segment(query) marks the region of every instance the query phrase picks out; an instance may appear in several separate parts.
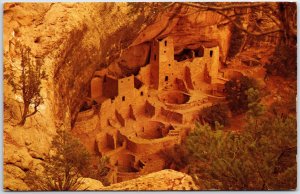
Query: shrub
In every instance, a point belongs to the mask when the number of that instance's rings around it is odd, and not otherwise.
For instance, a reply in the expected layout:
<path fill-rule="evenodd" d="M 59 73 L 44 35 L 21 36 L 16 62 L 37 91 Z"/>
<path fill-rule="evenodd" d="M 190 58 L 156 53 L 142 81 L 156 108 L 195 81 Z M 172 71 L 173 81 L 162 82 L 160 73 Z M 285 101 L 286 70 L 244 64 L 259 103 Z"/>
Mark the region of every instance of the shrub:
<path fill-rule="evenodd" d="M 56 191 L 60 191 L 77 190 L 81 184 L 81 174 L 90 164 L 90 156 L 85 148 L 79 141 L 66 131 L 59 130 L 56 135 L 53 139 L 50 152 L 43 163 L 42 162 L 43 171 L 39 173 L 28 171 L 25 181 L 29 187 L 33 190 Z"/>
<path fill-rule="evenodd" d="M 248 97 L 246 91 L 247 91 L 251 88 L 258 89 L 257 84 L 255 80 L 246 76 L 243 76 L 239 79 L 234 79 L 230 80 L 225 83 L 225 88 L 226 98 L 228 102 L 229 107 L 233 113 L 238 114 L 243 113 L 247 111 L 249 107 L 248 106 L 249 102 Z"/>
<path fill-rule="evenodd" d="M 209 125 L 201 125 L 197 124 L 195 130 L 189 134 L 186 140 L 185 145 L 189 152 L 189 173 L 194 179 L 196 183 L 203 189 L 240 190 L 272 190 L 295 189 L 297 184 L 296 179 L 297 175 L 296 166 L 296 151 L 297 141 L 296 120 L 290 117 L 284 118 L 276 117 L 261 117 L 257 126 L 249 124 L 245 131 L 239 133 L 227 132 L 220 130 L 212 131 Z"/>
<path fill-rule="evenodd" d="M 89 169 L 88 175 L 92 178 L 95 179 L 100 180 L 104 186 L 107 186 L 111 184 L 107 178 L 108 172 L 109 174 L 110 169 L 108 165 L 109 165 L 109 158 L 105 156 L 100 158 L 97 159 L 97 163 L 95 167 L 96 168 L 93 168 Z"/>
<path fill-rule="evenodd" d="M 228 109 L 226 105 L 217 104 L 213 105 L 214 106 L 204 108 L 201 113 L 201 118 L 206 122 L 214 129 L 216 128 L 216 122 L 217 122 L 221 125 L 225 126 L 229 124 L 228 117 Z"/>

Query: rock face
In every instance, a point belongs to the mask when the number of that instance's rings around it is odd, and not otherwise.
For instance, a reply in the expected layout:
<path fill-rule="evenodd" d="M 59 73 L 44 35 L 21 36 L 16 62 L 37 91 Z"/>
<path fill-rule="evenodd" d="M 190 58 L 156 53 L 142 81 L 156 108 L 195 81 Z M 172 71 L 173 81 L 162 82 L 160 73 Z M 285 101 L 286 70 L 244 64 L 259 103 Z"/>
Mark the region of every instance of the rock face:
<path fill-rule="evenodd" d="M 227 20 L 215 12 L 209 11 L 203 11 L 201 12 L 196 9 L 189 7 L 185 9 L 181 9 L 177 15 L 163 15 L 157 19 L 156 23 L 148 26 L 144 31 L 140 33 L 136 40 L 134 41 L 133 45 L 137 45 L 143 42 L 148 41 L 154 38 L 160 38 L 168 36 L 173 37 L 175 45 L 175 53 L 179 53 L 182 49 L 187 48 L 191 45 L 200 44 L 203 42 L 212 42 L 210 41 L 218 42 L 220 46 L 223 58 L 226 58 L 229 47 L 229 43 L 231 35 L 230 29 L 230 25 L 223 25 Z"/>
<path fill-rule="evenodd" d="M 44 58 L 44 67 L 48 76 L 47 80 L 42 81 L 41 93 L 44 99 L 44 104 L 40 105 L 38 113 L 32 117 L 28 118 L 24 126 L 20 127 L 14 124 L 21 118 L 19 108 L 22 103 L 20 94 L 13 93 L 6 79 L 4 82 L 4 189 L 13 190 L 25 190 L 29 188 L 23 181 L 25 172 L 29 169 L 38 168 L 39 164 L 48 152 L 52 137 L 56 132 L 57 128 L 71 129 L 71 124 L 75 119 L 80 107 L 83 97 L 89 96 L 89 84 L 95 70 L 99 70 L 111 64 L 108 69 L 113 73 L 125 74 L 134 72 L 137 68 L 146 64 L 148 59 L 149 51 L 148 41 L 153 38 L 157 38 L 166 35 L 171 35 L 178 43 L 175 47 L 177 53 L 188 45 L 203 41 L 211 41 L 222 38 L 219 43 L 222 47 L 225 56 L 228 49 L 228 42 L 230 35 L 229 28 L 218 25 L 222 18 L 216 17 L 214 13 L 207 12 L 189 15 L 185 17 L 178 17 L 166 15 L 159 17 L 155 23 L 146 28 L 144 20 L 150 12 L 135 12 L 134 5 L 127 3 L 4 3 L 4 31 L 4 68 L 6 73 L 6 64 L 12 64 L 18 67 L 20 63 L 20 56 L 16 51 L 15 43 L 18 41 L 30 47 L 34 58 Z M 119 60 L 112 63 L 118 57 L 121 50 L 123 54 Z M 124 50 L 133 40 L 134 42 L 129 49 Z"/>
<path fill-rule="evenodd" d="M 44 58 L 48 79 L 44 84 L 43 96 L 48 99 L 45 103 L 48 112 L 43 114 L 48 114 L 67 123 L 73 122 L 79 110 L 81 99 L 88 94 L 89 83 L 94 71 L 109 65 L 112 60 L 108 55 L 121 50 L 121 45 L 135 40 L 130 48 L 122 52 L 121 58 L 117 60 L 123 70 L 121 74 L 129 67 L 129 73 L 134 72 L 136 67 L 145 66 L 149 53 L 149 46 L 148 41 L 154 38 L 159 38 L 167 35 L 173 37 L 175 44 L 175 54 L 192 45 L 196 45 L 202 42 L 218 41 L 220 45 L 222 58 L 226 58 L 230 36 L 230 27 L 222 26 L 223 18 L 213 12 L 199 12 L 191 8 L 179 11 L 178 15 L 182 12 L 187 12 L 182 16 L 172 15 L 164 13 L 158 17 L 154 24 L 148 26 L 141 31 L 139 35 L 134 33 L 143 27 L 143 20 L 147 13 L 131 15 L 131 5 L 124 3 L 45 3 L 37 4 L 21 3 L 6 3 L 4 7 L 4 51 L 9 57 L 19 58 L 13 55 L 15 51 L 14 42 L 18 40 L 30 47 L 34 56 Z"/>
<path fill-rule="evenodd" d="M 134 190 L 138 191 L 147 190 L 199 190 L 199 189 L 195 184 L 190 176 L 186 174 L 172 170 L 163 170 L 161 171 L 149 174 L 145 176 L 139 177 L 139 178 L 115 184 L 112 185 L 108 187 L 104 187 L 100 190 L 111 190 L 115 191 L 120 190 Z"/>
<path fill-rule="evenodd" d="M 55 117 L 59 119 L 70 123 L 76 117 L 82 97 L 88 94 L 88 84 L 95 70 L 104 67 L 109 61 L 108 54 L 118 51 L 117 47 L 125 42 L 129 42 L 134 39 L 127 34 L 130 30 L 132 34 L 142 26 L 143 22 L 140 18 L 145 16 L 137 14 L 131 18 L 129 14 L 131 7 L 126 3 L 44 3 L 40 4 L 20 3 L 6 3 L 4 10 L 4 39 L 6 56 L 19 58 L 13 55 L 15 51 L 14 43 L 17 39 L 24 44 L 30 46 L 33 56 L 38 57 L 42 57 L 45 61 L 46 71 L 48 75 L 48 79 L 43 88 L 46 88 L 44 95 L 51 102 L 49 114 L 54 113 Z"/>
<path fill-rule="evenodd" d="M 104 186 L 103 185 L 100 181 L 89 178 L 84 178 L 81 180 L 81 184 L 78 189 L 80 191 L 98 191 L 102 189 L 103 189 Z"/>
<path fill-rule="evenodd" d="M 129 48 L 124 51 L 121 56 L 113 65 L 119 64 L 119 68 L 111 68 L 111 72 L 115 73 L 120 76 L 120 77 L 129 72 L 134 73 L 136 72 L 136 68 L 148 64 L 150 43 L 154 38 L 161 39 L 167 36 L 172 38 L 174 41 L 174 51 L 176 55 L 185 49 L 193 49 L 197 48 L 204 43 L 211 43 L 218 44 L 220 49 L 220 61 L 225 63 L 229 49 L 231 34 L 231 25 L 225 25 L 229 23 L 226 19 L 215 12 L 209 11 L 197 11 L 197 9 L 183 6 L 179 9 L 175 7 L 173 11 L 177 14 L 163 13 L 158 16 L 155 22 L 144 29 L 138 36 Z"/>
<path fill-rule="evenodd" d="M 4 177 L 4 189 L 13 190 L 24 190 L 29 189 L 23 181 L 25 171 L 35 168 L 48 152 L 52 137 L 55 133 L 57 128 L 71 129 L 71 124 L 79 110 L 82 98 L 88 94 L 88 85 L 95 69 L 100 69 L 111 61 L 110 56 L 118 55 L 118 51 L 132 41 L 136 33 L 142 26 L 146 12 L 129 15 L 132 10 L 132 5 L 125 3 L 5 3 L 4 8 L 4 65 L 6 74 L 8 65 L 19 67 L 20 63 L 20 56 L 15 45 L 17 41 L 31 48 L 32 58 L 44 58 L 44 66 L 48 79 L 42 82 L 41 94 L 45 102 L 39 106 L 39 112 L 33 116 L 28 118 L 24 126 L 20 127 L 15 125 L 20 120 L 20 106 L 22 102 L 20 94 L 12 92 L 10 85 L 4 79 L 4 108 Z"/>

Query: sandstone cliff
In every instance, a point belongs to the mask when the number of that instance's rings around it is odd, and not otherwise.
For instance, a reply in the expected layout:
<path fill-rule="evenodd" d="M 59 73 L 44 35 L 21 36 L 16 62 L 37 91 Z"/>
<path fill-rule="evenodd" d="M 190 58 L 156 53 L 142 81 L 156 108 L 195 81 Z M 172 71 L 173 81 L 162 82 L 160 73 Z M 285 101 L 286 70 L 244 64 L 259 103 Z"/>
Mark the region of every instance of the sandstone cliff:
<path fill-rule="evenodd" d="M 112 186 L 100 188 L 102 189 L 100 190 L 197 190 L 199 189 L 195 184 L 190 176 L 186 174 L 172 170 L 164 170 L 157 172 L 153 173 L 131 180 L 111 185 Z"/>
<path fill-rule="evenodd" d="M 39 107 L 39 111 L 35 116 L 28 118 L 25 126 L 21 127 L 14 125 L 19 118 L 20 113 L 19 108 L 21 101 L 20 95 L 12 92 L 10 86 L 4 80 L 4 105 L 5 109 L 4 114 L 5 118 L 4 125 L 4 189 L 23 190 L 28 188 L 23 181 L 25 171 L 36 167 L 48 151 L 51 140 L 57 127 L 64 127 L 68 130 L 79 109 L 82 98 L 88 94 L 89 82 L 95 70 L 103 67 L 111 60 L 108 56 L 119 53 L 117 48 L 130 43 L 132 36 L 143 24 L 144 13 L 138 13 L 133 16 L 127 15 L 131 12 L 132 6 L 126 3 L 5 3 L 4 8 L 4 69 L 8 63 L 18 67 L 21 58 L 16 51 L 15 44 L 17 40 L 30 47 L 34 57 L 44 57 L 46 72 L 49 78 L 42 83 L 42 88 L 41 92 L 45 102 Z M 130 30 L 131 34 L 127 35 Z"/>
<path fill-rule="evenodd" d="M 17 66 L 21 57 L 16 53 L 15 42 L 19 41 L 31 48 L 33 56 L 44 58 L 48 79 L 42 82 L 42 95 L 45 100 L 44 104 L 40 106 L 39 113 L 29 119 L 23 127 L 14 125 L 19 118 L 20 95 L 13 93 L 10 87 L 4 79 L 4 185 L 4 189 L 17 190 L 25 190 L 29 188 L 23 181 L 27 169 L 38 169 L 40 163 L 48 152 L 51 139 L 58 127 L 71 128 L 71 124 L 75 119 L 80 107 L 82 98 L 88 96 L 89 90 L 89 83 L 94 71 L 108 67 L 111 73 L 115 73 L 123 76 L 124 72 L 131 73 L 137 68 L 146 64 L 149 51 L 148 40 L 171 34 L 175 40 L 176 53 L 191 44 L 197 44 L 203 41 L 213 41 L 218 40 L 225 58 L 229 45 L 230 29 L 219 25 L 222 19 L 213 13 L 207 12 L 193 14 L 194 10 L 189 10 L 186 16 L 175 17 L 174 15 L 162 14 L 157 18 L 155 23 L 146 28 L 144 20 L 150 12 L 138 12 L 131 14 L 134 10 L 130 4 L 125 3 L 6 3 L 4 6 L 4 64 L 12 63 Z M 122 49 L 122 57 L 116 61 L 114 61 L 118 56 Z M 123 49 L 131 44 L 130 49 Z M 157 189 L 165 190 L 161 186 Z"/>
<path fill-rule="evenodd" d="M 199 47 L 202 43 L 217 43 L 220 48 L 220 58 L 221 62 L 225 62 L 228 54 L 231 35 L 231 25 L 228 25 L 228 20 L 216 13 L 211 11 L 204 11 L 200 12 L 193 8 L 188 7 L 175 8 L 171 12 L 163 12 L 158 16 L 153 24 L 149 25 L 139 33 L 137 37 L 128 49 L 124 50 L 120 58 L 113 62 L 109 68 L 112 73 L 120 76 L 121 77 L 125 74 L 136 73 L 138 67 L 147 65 L 150 47 L 150 41 L 155 38 L 159 39 L 168 36 L 173 38 L 174 44 L 175 54 L 179 53 L 184 49 L 191 49 Z"/>

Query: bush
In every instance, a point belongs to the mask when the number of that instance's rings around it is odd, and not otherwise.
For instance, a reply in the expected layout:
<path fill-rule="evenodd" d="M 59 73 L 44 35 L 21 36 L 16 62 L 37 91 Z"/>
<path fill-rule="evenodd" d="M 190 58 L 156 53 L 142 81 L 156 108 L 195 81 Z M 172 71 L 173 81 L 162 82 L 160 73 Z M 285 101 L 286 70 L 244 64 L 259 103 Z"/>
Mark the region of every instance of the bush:
<path fill-rule="evenodd" d="M 225 88 L 226 98 L 228 102 L 229 107 L 233 113 L 238 114 L 243 113 L 247 111 L 249 107 L 248 106 L 249 102 L 247 93 L 245 92 L 247 91 L 251 88 L 256 89 L 258 88 L 257 84 L 255 80 L 246 76 L 244 76 L 239 79 L 234 79 L 230 80 L 225 83 Z"/>
<path fill-rule="evenodd" d="M 110 183 L 108 179 L 107 180 L 107 176 L 110 170 L 109 166 L 108 168 L 109 162 L 109 158 L 105 156 L 104 157 L 98 158 L 97 161 L 97 166 L 96 164 L 95 168 L 89 169 L 88 175 L 92 178 L 95 179 L 100 180 L 104 186 L 106 186 L 110 185 Z"/>
<path fill-rule="evenodd" d="M 206 122 L 214 129 L 216 128 L 216 122 L 223 126 L 227 126 L 229 124 L 228 115 L 228 109 L 226 105 L 217 104 L 213 105 L 214 106 L 204 108 L 201 113 L 201 118 Z"/>
<path fill-rule="evenodd" d="M 28 171 L 25 181 L 29 187 L 33 190 L 52 191 L 60 191 L 77 190 L 81 184 L 81 175 L 84 171 L 90 164 L 90 156 L 85 148 L 79 141 L 66 131 L 59 130 L 58 133 L 53 139 L 50 153 L 42 164 L 43 170 L 44 171 L 39 174 L 35 172 Z"/>
<path fill-rule="evenodd" d="M 189 152 L 188 156 L 189 166 L 189 173 L 194 179 L 196 183 L 203 189 L 240 190 L 272 190 L 295 189 L 297 184 L 296 179 L 297 175 L 296 166 L 296 152 L 297 140 L 296 119 L 289 117 L 285 118 L 277 117 L 261 117 L 257 125 L 249 124 L 246 130 L 240 133 L 226 132 L 221 130 L 213 131 L 209 125 L 201 125 L 197 124 L 195 130 L 189 134 L 186 140 L 185 145 Z"/>
<path fill-rule="evenodd" d="M 264 108 L 260 103 L 261 98 L 260 97 L 260 93 L 257 89 L 251 88 L 245 92 L 247 96 L 248 106 L 248 110 L 247 115 L 248 113 L 248 118 L 250 117 L 255 119 L 263 114 Z"/>

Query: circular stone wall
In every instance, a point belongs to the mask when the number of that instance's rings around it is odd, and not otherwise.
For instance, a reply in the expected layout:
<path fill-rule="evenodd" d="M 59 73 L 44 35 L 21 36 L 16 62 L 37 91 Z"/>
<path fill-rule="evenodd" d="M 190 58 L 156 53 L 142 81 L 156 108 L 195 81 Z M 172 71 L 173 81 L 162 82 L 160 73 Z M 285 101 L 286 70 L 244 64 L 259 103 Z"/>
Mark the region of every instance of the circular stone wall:
<path fill-rule="evenodd" d="M 184 104 L 186 103 L 190 100 L 190 96 L 188 94 L 178 91 L 167 91 L 160 94 L 159 99 L 163 102 L 165 102 L 171 104 Z"/>

